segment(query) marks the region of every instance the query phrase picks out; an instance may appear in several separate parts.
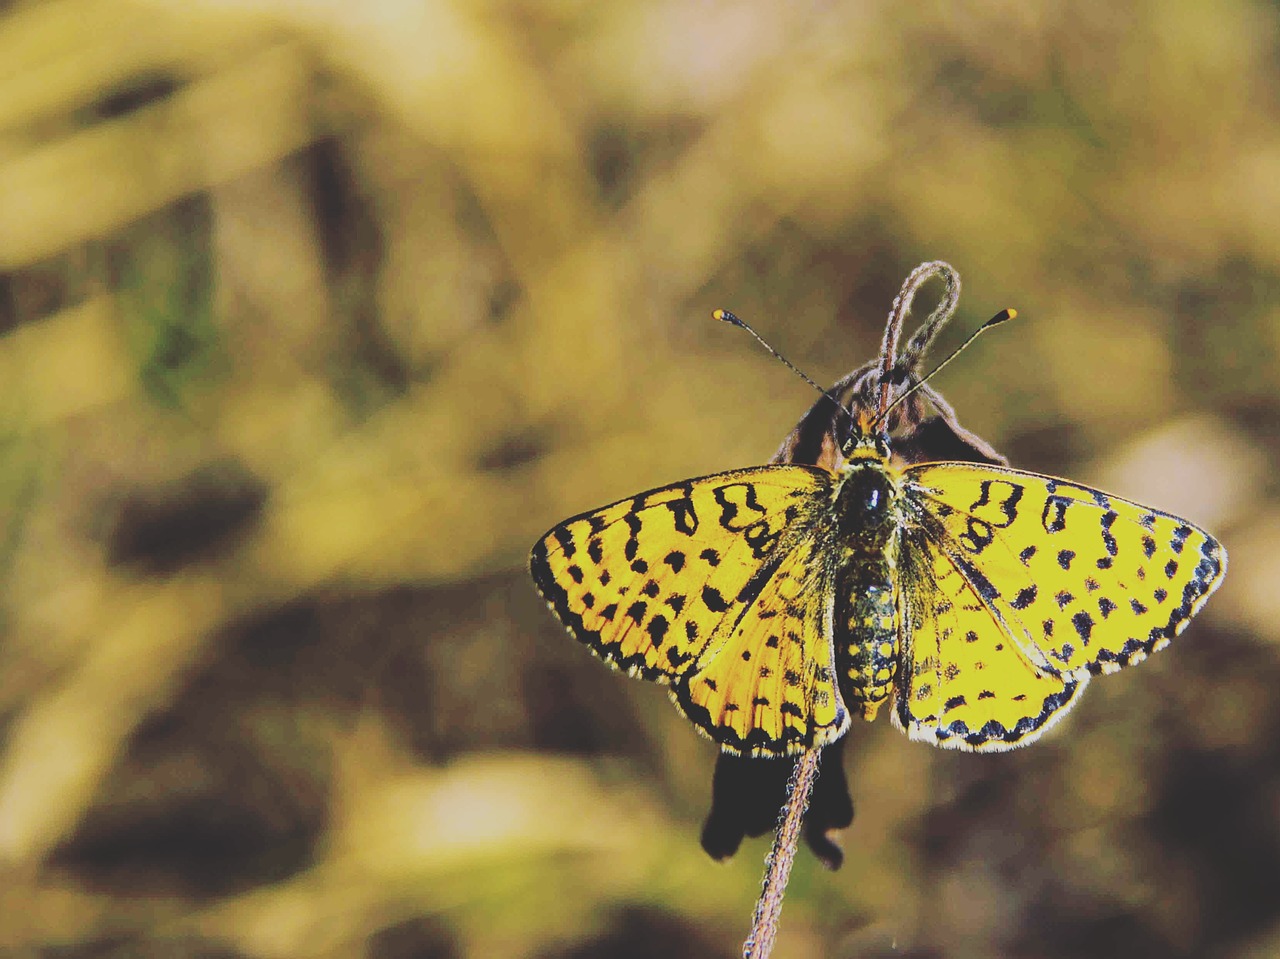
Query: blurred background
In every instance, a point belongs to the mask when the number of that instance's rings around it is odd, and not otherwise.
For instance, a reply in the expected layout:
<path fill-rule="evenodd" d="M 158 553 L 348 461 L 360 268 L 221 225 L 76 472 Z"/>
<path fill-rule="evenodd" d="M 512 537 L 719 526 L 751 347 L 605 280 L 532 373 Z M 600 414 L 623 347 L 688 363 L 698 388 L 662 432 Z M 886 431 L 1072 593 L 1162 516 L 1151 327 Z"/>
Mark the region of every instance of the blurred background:
<path fill-rule="evenodd" d="M 981 758 L 913 744 L 882 721 L 853 728 L 845 759 L 857 814 L 835 874 L 802 851 L 783 917 L 780 957 L 1280 956 L 1280 412 L 1280 16 L 1274 3 L 811 3 L 327 0 L 9 0 L 0 9 L 0 955 L 50 957 L 460 957 L 735 956 L 748 926 L 768 842 L 756 839 L 723 865 L 698 848 L 715 753 L 654 688 L 606 670 L 555 624 L 527 579 L 527 549 L 555 521 L 647 487 L 766 460 L 815 397 L 801 382 L 710 311 L 733 308 L 820 382 L 869 360 L 902 277 L 923 259 L 945 258 L 962 272 L 966 296 L 937 356 L 1003 306 L 1021 313 L 935 380 L 962 420 L 1023 468 L 1060 474 L 1185 515 L 1223 537 L 1232 559 L 1225 585 L 1168 653 L 1094 685 L 1071 716 L 1031 749 Z"/>

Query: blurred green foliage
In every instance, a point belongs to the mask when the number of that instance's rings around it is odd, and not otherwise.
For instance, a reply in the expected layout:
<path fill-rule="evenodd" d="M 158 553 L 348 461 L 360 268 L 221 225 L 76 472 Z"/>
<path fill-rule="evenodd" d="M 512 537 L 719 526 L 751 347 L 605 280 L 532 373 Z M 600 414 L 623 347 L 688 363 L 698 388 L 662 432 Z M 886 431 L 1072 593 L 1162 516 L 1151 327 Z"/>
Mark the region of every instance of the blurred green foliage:
<path fill-rule="evenodd" d="M 19 1 L 0 12 L 0 624 L 0 953 L 24 956 L 734 956 L 748 924 L 765 844 L 749 844 L 725 867 L 697 847 L 715 754 L 653 689 L 607 671 L 558 629 L 536 598 L 522 566 L 533 539 L 563 517 L 662 482 L 766 460 L 812 399 L 795 378 L 709 314 L 732 307 L 821 382 L 869 358 L 901 277 L 926 258 L 950 260 L 967 283 L 953 339 L 1008 304 L 1021 318 L 977 345 L 938 382 L 962 421 L 1024 468 L 1058 473 L 1188 516 L 1224 538 L 1233 563 L 1224 587 L 1181 640 L 1145 666 L 1099 682 L 1047 741 L 1011 755 L 975 758 L 911 744 L 884 723 L 854 729 L 845 759 L 858 812 L 834 875 L 801 855 L 783 919 L 779 956 L 1270 956 L 1280 953 L 1280 575 L 1276 456 L 1280 435 L 1280 83 L 1275 4 L 901 4 L 543 3 Z"/>

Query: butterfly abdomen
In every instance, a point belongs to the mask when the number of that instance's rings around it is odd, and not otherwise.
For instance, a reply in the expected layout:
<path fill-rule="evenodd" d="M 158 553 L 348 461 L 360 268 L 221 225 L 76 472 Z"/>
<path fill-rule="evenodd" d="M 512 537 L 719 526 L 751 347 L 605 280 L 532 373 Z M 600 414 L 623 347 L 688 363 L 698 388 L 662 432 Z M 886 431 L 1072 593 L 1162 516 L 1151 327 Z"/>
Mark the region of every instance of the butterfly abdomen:
<path fill-rule="evenodd" d="M 838 588 L 834 636 L 837 666 L 841 691 L 850 709 L 860 711 L 865 719 L 872 720 L 882 704 L 893 692 L 899 657 L 897 613 L 892 569 L 887 558 L 864 558 L 848 567 Z"/>

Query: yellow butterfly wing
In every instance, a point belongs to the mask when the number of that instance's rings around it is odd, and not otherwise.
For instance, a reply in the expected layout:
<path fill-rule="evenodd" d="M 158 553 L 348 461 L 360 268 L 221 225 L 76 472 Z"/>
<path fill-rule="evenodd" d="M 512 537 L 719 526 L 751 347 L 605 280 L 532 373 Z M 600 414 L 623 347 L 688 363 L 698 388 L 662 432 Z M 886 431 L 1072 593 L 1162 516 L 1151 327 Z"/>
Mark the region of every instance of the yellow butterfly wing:
<path fill-rule="evenodd" d="M 1029 741 L 1069 706 L 1090 676 L 1139 662 L 1177 636 L 1218 585 L 1226 568 L 1226 551 L 1212 536 L 1178 517 L 1066 481 L 1005 468 L 958 463 L 925 464 L 907 470 L 903 497 L 912 533 L 902 551 L 916 558 L 910 568 L 922 633 L 913 641 L 912 676 L 937 635 L 945 647 L 936 700 L 921 700 L 930 707 L 961 699 L 964 713 L 943 712 L 933 721 L 945 730 L 962 721 L 945 744 L 960 747 L 998 749 Z M 1019 736 L 997 712 L 1001 700 L 1023 694 L 1032 703 L 1056 681 L 1065 697 L 1043 696 L 1043 710 L 1026 717 Z M 907 726 L 915 722 L 922 734 L 932 710 L 906 702 L 897 718 Z M 998 683 L 986 679 L 996 645 L 1004 663 Z"/>
<path fill-rule="evenodd" d="M 652 490 L 562 522 L 536 543 L 529 562 L 536 585 L 553 612 L 577 638 L 610 664 L 642 678 L 672 685 L 676 704 L 702 729 L 728 750 L 777 756 L 797 747 L 794 742 L 813 739 L 817 727 L 842 723 L 830 670 L 830 624 L 821 617 L 822 599 L 806 589 L 821 518 L 829 504 L 833 478 L 827 470 L 803 466 L 766 466 L 698 478 Z M 782 688 L 793 674 L 800 683 Z"/>
<path fill-rule="evenodd" d="M 779 756 L 835 741 L 848 729 L 849 715 L 837 691 L 832 642 L 833 591 L 829 571 L 817 553 L 823 538 L 816 534 L 784 556 L 723 641 L 701 658 L 694 669 L 676 681 L 672 694 L 682 712 L 731 752 L 761 756 Z"/>
<path fill-rule="evenodd" d="M 902 647 L 891 720 L 912 738 L 948 748 L 981 751 L 1001 751 L 1033 741 L 1071 708 L 1089 677 L 1065 678 L 1034 666 L 985 604 L 967 578 L 923 532 L 916 529 L 903 544 L 898 561 Z"/>

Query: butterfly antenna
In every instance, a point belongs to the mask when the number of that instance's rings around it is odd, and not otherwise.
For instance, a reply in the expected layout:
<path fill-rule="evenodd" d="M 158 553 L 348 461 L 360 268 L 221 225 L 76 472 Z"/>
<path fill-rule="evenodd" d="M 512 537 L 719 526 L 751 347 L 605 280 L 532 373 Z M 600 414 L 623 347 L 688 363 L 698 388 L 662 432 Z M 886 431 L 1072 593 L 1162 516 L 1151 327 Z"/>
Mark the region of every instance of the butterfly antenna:
<path fill-rule="evenodd" d="M 713 318 L 738 327 L 744 330 L 754 337 L 764 348 L 816 390 L 831 401 L 834 405 L 853 420 L 853 414 L 825 389 L 792 363 L 783 355 L 773 347 L 748 324 L 730 311 L 718 309 L 713 312 Z"/>
<path fill-rule="evenodd" d="M 950 363 L 985 331 L 1017 316 L 1017 310 L 1010 308 L 1001 311 L 976 330 L 958 347 L 923 377 L 891 403 L 876 416 L 873 425 L 878 428 L 887 421 L 888 414 L 903 402 Z"/>

